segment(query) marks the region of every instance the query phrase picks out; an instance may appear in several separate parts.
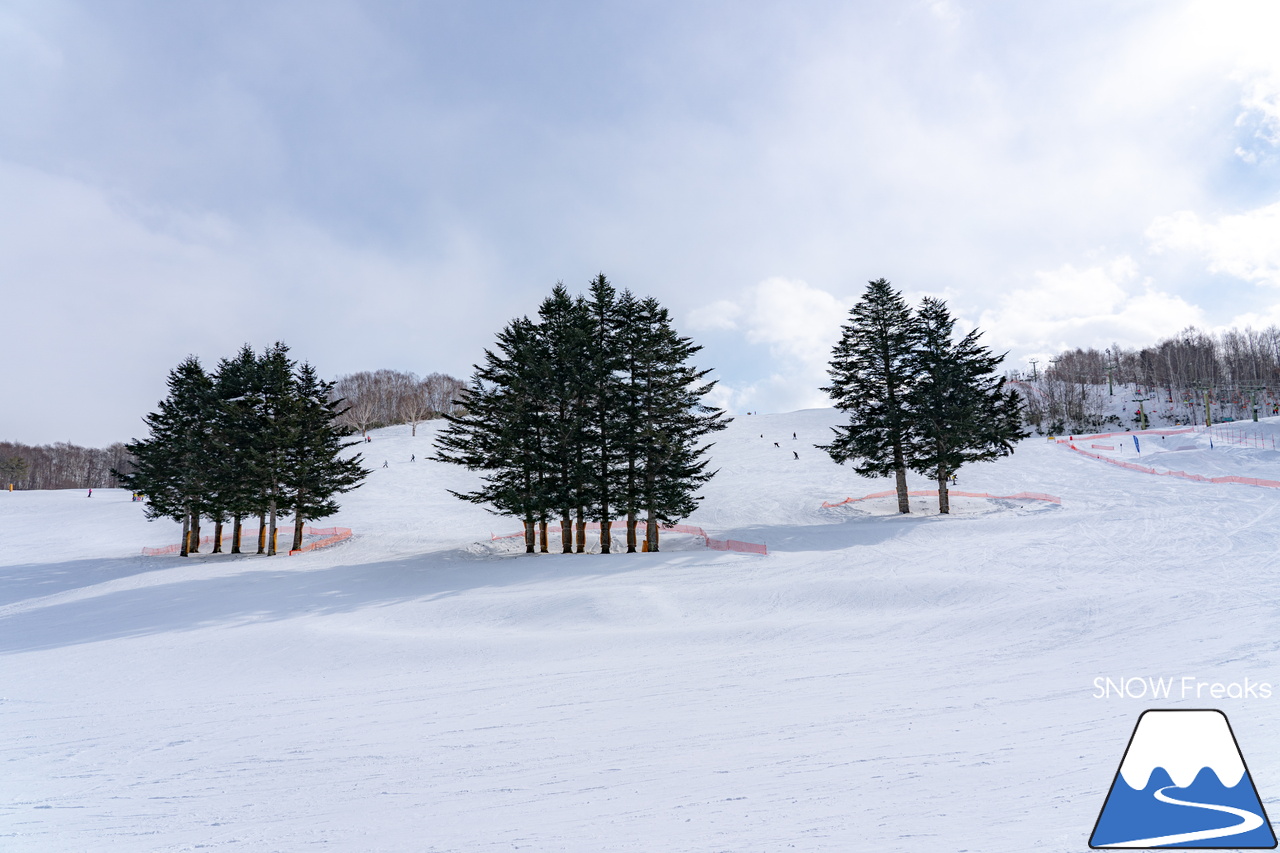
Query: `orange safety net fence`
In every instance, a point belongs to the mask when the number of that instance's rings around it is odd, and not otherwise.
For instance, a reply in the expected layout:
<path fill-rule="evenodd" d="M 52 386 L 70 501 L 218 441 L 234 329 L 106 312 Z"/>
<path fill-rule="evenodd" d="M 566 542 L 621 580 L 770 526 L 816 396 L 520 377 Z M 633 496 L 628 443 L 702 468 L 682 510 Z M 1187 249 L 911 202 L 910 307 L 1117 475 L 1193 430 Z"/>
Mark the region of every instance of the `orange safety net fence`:
<path fill-rule="evenodd" d="M 682 524 L 668 525 L 659 525 L 660 530 L 690 534 L 702 540 L 705 546 L 711 550 L 730 551 L 763 555 L 768 555 L 766 544 L 752 543 L 731 539 L 719 539 L 711 537 L 700 527 Z M 491 540 L 524 537 L 526 533 L 522 532 L 498 535 L 491 533 Z M 585 529 L 599 531 L 601 525 L 597 522 L 586 522 Z M 552 525 L 548 527 L 548 534 L 561 532 L 561 525 Z M 638 524 L 637 532 L 638 538 L 643 538 L 643 526 Z M 625 520 L 618 526 L 625 532 Z"/>
<path fill-rule="evenodd" d="M 1198 482 L 1218 484 L 1239 484 L 1273 488 L 1280 488 L 1280 481 L 1231 475 L 1212 477 L 1180 471 L 1162 471 L 1150 467 L 1118 460 L 1083 450 L 1070 443 L 1068 449 L 1084 456 L 1129 470 L 1149 474 L 1174 477 Z"/>
<path fill-rule="evenodd" d="M 304 545 L 301 549 L 288 551 L 290 555 L 297 554 L 329 546 L 349 539 L 353 535 L 350 529 L 337 527 L 327 528 L 316 528 L 304 526 L 304 535 L 326 537 L 321 540 Z M 180 543 L 158 548 L 142 547 L 142 556 L 152 556 L 178 554 L 181 550 Z M 258 529 L 251 529 L 244 528 L 241 533 L 242 548 L 245 543 L 255 543 L 259 534 Z M 215 538 L 211 535 L 201 537 L 200 542 L 201 547 L 214 544 Z M 224 543 L 229 545 L 233 537 L 231 532 L 224 532 L 222 539 Z M 276 531 L 292 534 L 292 525 L 278 527 Z"/>
<path fill-rule="evenodd" d="M 988 498 L 993 499 L 1018 500 L 1033 500 L 1061 504 L 1061 498 L 1043 493 L 1022 492 L 1012 495 L 995 495 L 988 493 L 979 493 L 955 490 L 948 490 L 948 496 Z M 850 497 L 835 503 L 823 502 L 822 508 L 830 508 L 866 500 L 887 497 L 896 497 L 896 490 L 887 490 L 856 498 Z M 929 490 L 912 490 L 907 492 L 908 496 L 919 496 L 936 497 L 940 493 L 935 489 Z"/>

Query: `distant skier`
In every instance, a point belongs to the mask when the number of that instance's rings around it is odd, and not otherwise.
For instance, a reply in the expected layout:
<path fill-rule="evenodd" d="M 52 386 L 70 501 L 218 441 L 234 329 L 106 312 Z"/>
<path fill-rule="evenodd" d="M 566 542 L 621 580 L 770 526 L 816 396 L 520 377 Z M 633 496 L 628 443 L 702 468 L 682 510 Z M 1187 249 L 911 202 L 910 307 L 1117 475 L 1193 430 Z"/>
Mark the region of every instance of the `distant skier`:
<path fill-rule="evenodd" d="M 91 498 L 92 496 L 92 489 L 91 487 L 88 491 L 88 493 L 87 497 Z"/>
<path fill-rule="evenodd" d="M 381 467 L 385 468 L 389 468 L 388 463 L 385 459 L 384 461 L 384 465 Z"/>
<path fill-rule="evenodd" d="M 411 462 L 417 461 L 416 460 L 416 455 L 412 454 L 411 455 Z"/>
<path fill-rule="evenodd" d="M 780 447 L 779 443 L 778 442 L 774 442 L 774 446 L 776 447 Z"/>
<path fill-rule="evenodd" d="M 797 460 L 798 460 L 798 452 L 793 451 L 794 458 Z"/>
<path fill-rule="evenodd" d="M 797 436 L 795 432 L 793 432 L 793 440 L 797 440 Z"/>

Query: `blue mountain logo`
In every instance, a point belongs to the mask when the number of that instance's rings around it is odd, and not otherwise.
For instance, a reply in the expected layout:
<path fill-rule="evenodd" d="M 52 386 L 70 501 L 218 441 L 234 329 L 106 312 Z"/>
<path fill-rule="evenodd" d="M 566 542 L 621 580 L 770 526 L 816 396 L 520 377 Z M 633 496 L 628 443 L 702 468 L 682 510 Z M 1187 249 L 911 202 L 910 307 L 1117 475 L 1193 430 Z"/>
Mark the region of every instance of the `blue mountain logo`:
<path fill-rule="evenodd" d="M 1275 849 L 1278 843 L 1225 714 L 1217 710 L 1147 710 L 1140 716 L 1091 836 L 1089 846 L 1096 848 Z"/>

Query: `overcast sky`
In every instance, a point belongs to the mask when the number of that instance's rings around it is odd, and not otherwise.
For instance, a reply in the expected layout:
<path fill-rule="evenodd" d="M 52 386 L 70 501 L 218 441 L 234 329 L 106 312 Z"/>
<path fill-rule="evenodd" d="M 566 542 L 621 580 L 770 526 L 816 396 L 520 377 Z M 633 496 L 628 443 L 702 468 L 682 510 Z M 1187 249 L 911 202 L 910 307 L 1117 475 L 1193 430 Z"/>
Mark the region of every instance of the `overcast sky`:
<path fill-rule="evenodd" d="M 1185 328 L 1280 324 L 1280 3 L 1269 2 L 747 2 L 323 2 L 83 2 L 0 0 L 0 440 L 102 444 L 144 435 L 141 419 L 164 395 L 166 373 L 191 352 L 210 366 L 248 342 L 259 348 L 281 339 L 328 377 L 371 368 L 467 375 L 505 322 L 533 311 L 558 279 L 580 292 L 595 273 L 670 307 L 680 330 L 706 346 L 697 361 L 721 380 L 716 399 L 737 413 L 826 405 L 818 389 L 841 323 L 868 280 L 885 276 L 910 297 L 940 296 L 1015 367 L 1071 346 L 1142 345 Z"/>

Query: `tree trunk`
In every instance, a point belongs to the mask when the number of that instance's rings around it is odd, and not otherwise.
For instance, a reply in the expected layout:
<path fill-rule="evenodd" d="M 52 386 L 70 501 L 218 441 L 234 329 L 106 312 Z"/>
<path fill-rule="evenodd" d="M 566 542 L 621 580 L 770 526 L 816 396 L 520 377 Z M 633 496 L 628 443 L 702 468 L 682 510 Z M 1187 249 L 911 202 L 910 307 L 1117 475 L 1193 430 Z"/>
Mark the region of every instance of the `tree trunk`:
<path fill-rule="evenodd" d="M 582 554 L 585 550 L 586 533 L 585 526 L 585 508 L 580 506 L 577 512 L 576 552 Z"/>
<path fill-rule="evenodd" d="M 607 554 L 611 553 L 610 549 L 611 541 L 611 522 L 607 517 L 601 521 L 600 538 L 601 554 Z"/>
<path fill-rule="evenodd" d="M 199 553 L 200 549 L 200 516 L 198 512 L 192 512 L 191 516 L 192 520 L 191 529 L 191 545 L 189 549 L 189 553 Z"/>
<path fill-rule="evenodd" d="M 215 520 L 214 539 L 212 553 L 222 553 L 222 534 L 223 522 L 220 517 L 219 519 Z"/>
<path fill-rule="evenodd" d="M 276 500 L 274 496 L 270 499 L 269 506 L 269 527 L 267 553 L 269 557 L 277 554 L 277 515 Z"/>
<path fill-rule="evenodd" d="M 531 554 L 535 553 L 536 545 L 535 521 L 531 518 L 527 518 L 524 522 L 525 541 L 526 547 L 526 553 Z"/>
<path fill-rule="evenodd" d="M 949 477 L 943 468 L 940 467 L 938 471 L 938 480 L 939 510 L 940 514 L 949 514 L 949 500 L 948 485 Z"/>
<path fill-rule="evenodd" d="M 909 500 L 906 477 L 906 470 L 905 465 L 897 468 L 895 472 L 896 480 L 896 487 L 899 512 L 905 514 L 910 512 Z"/>
<path fill-rule="evenodd" d="M 238 514 L 233 517 L 232 548 L 230 553 L 237 554 L 241 553 L 242 517 Z"/>
<path fill-rule="evenodd" d="M 183 515 L 182 536 L 180 550 L 180 556 L 187 557 L 189 553 L 190 537 L 190 512 L 188 511 Z"/>
<path fill-rule="evenodd" d="M 294 515 L 294 536 L 291 551 L 298 551 L 303 547 L 304 521 L 301 508 L 296 508 Z"/>
<path fill-rule="evenodd" d="M 573 526 L 571 516 L 568 510 L 564 510 L 561 517 L 562 553 L 570 555 L 573 551 Z"/>
<path fill-rule="evenodd" d="M 636 547 L 637 537 L 637 519 L 634 510 L 630 510 L 627 515 L 626 526 L 626 533 L 627 553 L 635 553 L 637 549 Z"/>
<path fill-rule="evenodd" d="M 257 542 L 257 549 L 256 553 L 260 555 L 265 554 L 266 546 L 266 518 L 265 511 L 260 511 L 258 515 L 259 524 Z"/>
<path fill-rule="evenodd" d="M 647 517 L 646 524 L 646 539 L 647 549 L 650 553 L 659 551 L 659 534 L 658 523 L 654 512 L 650 510 Z"/>

